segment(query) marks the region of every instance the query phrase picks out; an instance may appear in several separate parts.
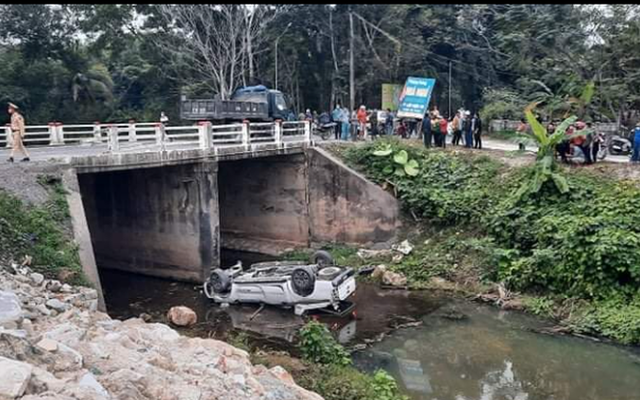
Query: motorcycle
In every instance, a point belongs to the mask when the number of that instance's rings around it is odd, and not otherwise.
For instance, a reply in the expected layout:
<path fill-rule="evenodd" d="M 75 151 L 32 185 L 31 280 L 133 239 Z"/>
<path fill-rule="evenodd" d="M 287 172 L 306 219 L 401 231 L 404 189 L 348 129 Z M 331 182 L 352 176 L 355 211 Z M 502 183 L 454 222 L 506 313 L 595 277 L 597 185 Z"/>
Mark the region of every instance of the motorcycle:
<path fill-rule="evenodd" d="M 626 137 L 622 135 L 614 135 L 608 138 L 607 148 L 609 153 L 613 155 L 627 155 L 631 154 L 633 146 L 631 140 L 629 139 L 630 135 Z"/>
<path fill-rule="evenodd" d="M 334 133 L 335 127 L 337 123 L 332 121 L 330 115 L 326 112 L 321 114 L 318 118 L 317 122 L 314 123 L 314 134 L 320 136 L 323 140 L 327 140 Z"/>

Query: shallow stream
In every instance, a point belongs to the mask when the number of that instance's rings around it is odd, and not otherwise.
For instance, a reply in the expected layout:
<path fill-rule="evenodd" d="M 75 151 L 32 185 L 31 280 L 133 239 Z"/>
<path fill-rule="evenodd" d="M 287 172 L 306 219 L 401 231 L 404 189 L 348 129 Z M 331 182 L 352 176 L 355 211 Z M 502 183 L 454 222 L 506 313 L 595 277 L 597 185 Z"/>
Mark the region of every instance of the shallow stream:
<path fill-rule="evenodd" d="M 381 367 L 396 377 L 403 391 L 414 400 L 640 400 L 640 351 L 578 338 L 554 336 L 533 332 L 550 324 L 536 318 L 516 312 L 509 312 L 436 293 L 383 290 L 372 284 L 360 283 L 353 300 L 357 305 L 355 318 L 319 317 L 333 330 L 340 341 L 349 347 L 368 347 L 354 353 L 354 364 L 362 370 L 373 371 Z M 290 310 L 266 307 L 256 315 L 256 305 L 220 307 L 206 298 L 198 286 L 109 270 L 100 270 L 110 316 L 123 319 L 148 314 L 152 321 L 166 322 L 165 315 L 169 308 L 176 305 L 186 305 L 198 313 L 199 323 L 195 326 L 181 331 L 188 335 L 226 339 L 243 331 L 253 342 L 265 347 L 279 349 L 292 348 L 296 332 L 305 322 Z M 222 264 L 229 265 L 241 258 L 246 266 L 253 262 L 268 260 L 265 256 L 242 253 L 226 253 Z"/>

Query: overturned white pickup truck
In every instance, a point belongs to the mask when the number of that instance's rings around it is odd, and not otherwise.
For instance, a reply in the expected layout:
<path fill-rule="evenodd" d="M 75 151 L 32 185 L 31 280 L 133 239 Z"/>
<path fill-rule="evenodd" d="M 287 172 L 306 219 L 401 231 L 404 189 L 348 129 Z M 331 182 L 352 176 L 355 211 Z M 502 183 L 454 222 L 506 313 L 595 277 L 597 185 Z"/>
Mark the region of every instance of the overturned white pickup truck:
<path fill-rule="evenodd" d="M 332 258 L 327 252 L 319 251 L 314 254 L 311 263 L 288 261 L 265 262 L 252 265 L 248 270 L 244 271 L 240 262 L 229 269 L 215 269 L 204 285 L 204 291 L 207 297 L 218 303 L 226 304 L 241 303 L 257 303 L 288 307 L 294 307 L 295 315 L 301 315 L 310 310 L 319 309 L 331 309 L 335 311 L 345 311 L 345 300 L 356 291 L 355 271 L 351 268 L 334 266 Z"/>

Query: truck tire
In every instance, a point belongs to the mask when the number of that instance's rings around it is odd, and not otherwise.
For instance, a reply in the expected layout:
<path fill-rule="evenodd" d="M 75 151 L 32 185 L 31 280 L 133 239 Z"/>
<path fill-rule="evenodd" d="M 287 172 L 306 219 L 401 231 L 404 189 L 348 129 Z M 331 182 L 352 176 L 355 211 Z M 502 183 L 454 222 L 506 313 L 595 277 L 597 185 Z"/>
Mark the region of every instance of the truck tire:
<path fill-rule="evenodd" d="M 215 269 L 212 273 L 210 277 L 210 285 L 214 293 L 225 293 L 229 291 L 231 285 L 231 281 L 229 277 L 226 272 L 220 269 Z"/>
<path fill-rule="evenodd" d="M 314 253 L 311 258 L 311 262 L 320 266 L 321 267 L 327 266 L 334 265 L 334 261 L 333 258 L 329 252 L 323 250 L 319 250 Z"/>
<path fill-rule="evenodd" d="M 315 286 L 315 274 L 311 268 L 307 267 L 300 267 L 293 270 L 291 277 L 291 281 L 293 290 L 297 295 L 305 297 L 313 293 Z"/>

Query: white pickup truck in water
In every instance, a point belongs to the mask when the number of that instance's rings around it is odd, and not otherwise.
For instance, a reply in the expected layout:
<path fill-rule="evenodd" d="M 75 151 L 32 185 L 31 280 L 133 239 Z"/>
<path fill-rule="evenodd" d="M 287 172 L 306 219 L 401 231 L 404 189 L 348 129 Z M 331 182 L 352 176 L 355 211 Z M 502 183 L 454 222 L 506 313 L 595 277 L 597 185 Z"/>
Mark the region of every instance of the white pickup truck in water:
<path fill-rule="evenodd" d="M 204 285 L 204 291 L 208 298 L 222 304 L 245 303 L 258 303 L 278 306 L 293 307 L 296 315 L 301 315 L 310 310 L 319 309 L 328 309 L 338 313 L 347 313 L 352 307 L 344 308 L 346 299 L 354 293 L 356 288 L 355 273 L 354 268 L 334 266 L 332 258 L 328 253 L 321 251 L 314 254 L 311 264 L 303 262 L 281 261 L 254 264 L 245 272 L 240 262 L 228 269 L 215 269 Z"/>

